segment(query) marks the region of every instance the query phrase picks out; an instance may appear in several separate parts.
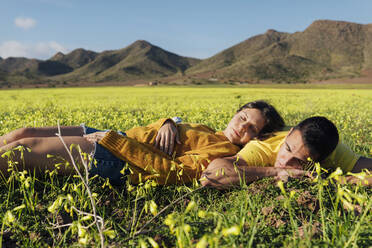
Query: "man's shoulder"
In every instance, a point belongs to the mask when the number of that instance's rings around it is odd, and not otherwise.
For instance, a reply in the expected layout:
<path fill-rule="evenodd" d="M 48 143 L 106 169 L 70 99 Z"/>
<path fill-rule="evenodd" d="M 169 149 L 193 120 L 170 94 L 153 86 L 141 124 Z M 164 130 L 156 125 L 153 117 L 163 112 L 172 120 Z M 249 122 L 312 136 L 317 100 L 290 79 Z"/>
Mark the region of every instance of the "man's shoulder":
<path fill-rule="evenodd" d="M 237 155 L 244 160 L 250 166 L 272 166 L 275 161 L 276 155 L 288 132 L 289 131 L 284 131 L 280 132 L 275 132 L 271 137 L 264 140 L 253 140 L 246 144 L 242 150 Z"/>
<path fill-rule="evenodd" d="M 322 166 L 323 167 L 327 169 L 335 169 L 339 166 L 344 172 L 348 172 L 352 170 L 355 164 L 360 157 L 360 156 L 353 152 L 348 145 L 345 144 L 340 141 L 334 150 L 325 160 L 321 162 Z"/>

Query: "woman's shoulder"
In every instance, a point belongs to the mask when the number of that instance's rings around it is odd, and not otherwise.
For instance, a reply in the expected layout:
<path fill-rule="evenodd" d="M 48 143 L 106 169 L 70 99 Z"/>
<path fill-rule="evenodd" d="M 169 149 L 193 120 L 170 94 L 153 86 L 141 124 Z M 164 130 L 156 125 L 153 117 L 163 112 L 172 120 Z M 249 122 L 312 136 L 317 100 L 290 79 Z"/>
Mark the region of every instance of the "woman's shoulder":
<path fill-rule="evenodd" d="M 191 130 L 191 129 L 201 131 L 216 132 L 214 129 L 208 126 L 203 124 L 193 123 L 181 123 L 183 124 L 179 124 L 177 125 L 183 128 Z"/>

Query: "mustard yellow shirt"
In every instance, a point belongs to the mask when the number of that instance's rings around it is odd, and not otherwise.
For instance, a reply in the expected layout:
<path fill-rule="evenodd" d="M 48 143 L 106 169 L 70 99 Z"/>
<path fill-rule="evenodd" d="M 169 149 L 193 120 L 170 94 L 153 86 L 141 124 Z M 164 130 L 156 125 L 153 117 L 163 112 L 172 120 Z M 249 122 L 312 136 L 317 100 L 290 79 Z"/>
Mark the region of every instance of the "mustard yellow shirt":
<path fill-rule="evenodd" d="M 267 139 L 262 141 L 258 140 L 254 140 L 245 145 L 245 147 L 236 155 L 240 158 L 245 160 L 249 166 L 261 167 L 268 166 L 273 166 L 276 160 L 277 155 L 281 146 L 284 142 L 285 138 L 289 131 L 282 131 L 280 132 L 276 132 L 273 137 Z M 356 155 L 348 146 L 340 142 L 335 149 L 325 160 L 320 163 L 323 168 L 328 169 L 335 169 L 339 167 L 345 172 L 351 171 L 356 163 L 360 156 Z"/>
<path fill-rule="evenodd" d="M 207 126 L 198 124 L 177 124 L 181 144 L 176 144 L 174 153 L 172 157 L 162 152 L 154 147 L 155 139 L 159 129 L 167 119 L 161 119 L 155 123 L 142 127 L 136 127 L 126 131 L 126 137 L 119 134 L 113 131 L 108 132 L 105 136 L 99 143 L 119 158 L 129 162 L 132 173 L 131 178 L 131 183 L 138 183 L 143 180 L 155 179 L 159 184 L 177 184 L 190 182 L 194 179 L 200 178 L 202 172 L 212 160 L 216 158 L 235 155 L 241 148 L 229 142 L 222 132 L 216 132 Z"/>

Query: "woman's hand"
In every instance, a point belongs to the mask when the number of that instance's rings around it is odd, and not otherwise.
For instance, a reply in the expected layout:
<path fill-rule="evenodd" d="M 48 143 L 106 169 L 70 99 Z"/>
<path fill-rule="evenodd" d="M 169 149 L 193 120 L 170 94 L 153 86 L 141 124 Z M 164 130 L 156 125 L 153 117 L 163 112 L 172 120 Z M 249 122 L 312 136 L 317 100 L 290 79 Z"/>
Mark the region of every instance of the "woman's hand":
<path fill-rule="evenodd" d="M 155 140 L 155 147 L 167 154 L 171 156 L 173 153 L 175 145 L 175 143 L 180 144 L 181 144 L 179 137 L 179 134 L 177 128 L 173 122 L 174 121 L 167 120 L 159 130 Z"/>
<path fill-rule="evenodd" d="M 85 137 L 89 142 L 94 143 L 98 142 L 103 139 L 103 138 L 106 134 L 108 132 L 94 132 L 96 133 L 92 133 L 84 135 L 84 139 Z"/>

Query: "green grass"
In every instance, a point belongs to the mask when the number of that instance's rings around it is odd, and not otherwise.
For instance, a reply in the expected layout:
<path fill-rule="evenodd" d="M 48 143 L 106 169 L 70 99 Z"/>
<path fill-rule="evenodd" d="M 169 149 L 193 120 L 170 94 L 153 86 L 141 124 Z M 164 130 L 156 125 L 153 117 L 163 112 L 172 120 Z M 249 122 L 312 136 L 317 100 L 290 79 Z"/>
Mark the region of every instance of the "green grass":
<path fill-rule="evenodd" d="M 148 184 L 126 188 L 109 188 L 101 178 L 95 178 L 90 183 L 91 190 L 96 194 L 97 213 L 104 219 L 106 234 L 114 230 L 115 237 L 104 236 L 106 246 L 152 247 L 151 240 L 165 247 L 193 247 L 204 242 L 211 247 L 308 247 L 312 246 L 331 247 L 368 247 L 372 245 L 371 206 L 371 188 L 332 184 L 323 187 L 321 178 L 318 182 L 293 180 L 286 185 L 284 194 L 273 179 L 266 179 L 228 191 L 222 192 L 211 189 L 203 189 L 190 193 L 197 185 L 159 187 Z M 221 131 L 239 106 L 249 101 L 263 99 L 270 101 L 281 113 L 288 125 L 293 125 L 302 119 L 314 115 L 324 115 L 335 122 L 340 131 L 341 139 L 360 155 L 371 156 L 372 142 L 372 89 L 344 89 L 335 87 L 331 89 L 307 89 L 267 88 L 235 87 L 230 88 L 212 87 L 183 88 L 161 87 L 120 87 L 12 90 L 0 91 L 0 135 L 20 127 L 57 125 L 58 120 L 61 125 L 78 125 L 83 122 L 92 127 L 125 130 L 137 125 L 145 125 L 167 116 L 179 116 L 186 122 L 203 123 Z M 0 213 L 3 247 L 13 246 L 36 247 L 56 246 L 60 247 L 79 246 L 79 225 L 90 225 L 92 220 L 83 220 L 75 211 L 68 213 L 72 206 L 86 212 L 92 212 L 87 193 L 79 178 L 58 176 L 46 174 L 38 177 L 14 173 L 11 180 L 0 180 Z M 85 234 L 80 229 L 80 243 L 86 238 L 87 246 L 100 246 L 98 228 L 93 224 Z M 184 195 L 181 199 L 148 224 L 141 234 L 135 235 L 153 215 Z M 74 223 L 74 227 L 63 227 L 51 230 L 52 223 L 60 225 Z M 349 201 L 355 207 L 353 211 L 345 209 Z M 47 208 L 53 205 L 57 210 L 52 214 Z M 346 194 L 352 195 L 349 200 L 343 201 Z M 54 205 L 59 196 L 61 205 Z M 295 192 L 291 199 L 289 191 Z"/>

